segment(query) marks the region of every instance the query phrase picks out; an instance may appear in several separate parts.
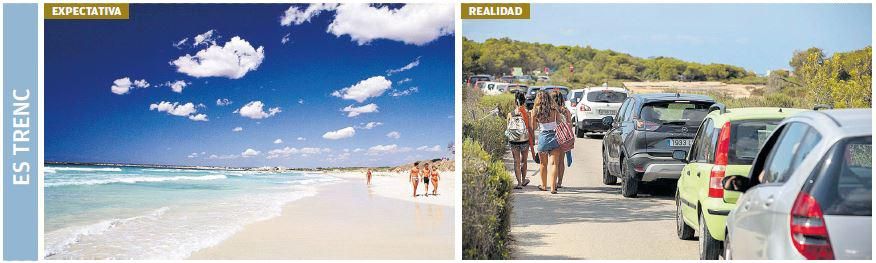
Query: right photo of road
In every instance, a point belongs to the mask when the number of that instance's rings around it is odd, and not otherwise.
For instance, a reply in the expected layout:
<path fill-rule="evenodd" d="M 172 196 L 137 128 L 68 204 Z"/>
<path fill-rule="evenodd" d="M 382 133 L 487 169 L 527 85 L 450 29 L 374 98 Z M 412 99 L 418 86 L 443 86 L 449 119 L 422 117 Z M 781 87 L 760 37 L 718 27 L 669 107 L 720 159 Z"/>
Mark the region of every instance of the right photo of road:
<path fill-rule="evenodd" d="M 462 259 L 659 259 L 768 259 L 772 260 L 841 259 L 872 260 L 872 8 L 871 4 L 530 4 L 524 19 L 462 19 L 462 28 L 462 185 Z"/>

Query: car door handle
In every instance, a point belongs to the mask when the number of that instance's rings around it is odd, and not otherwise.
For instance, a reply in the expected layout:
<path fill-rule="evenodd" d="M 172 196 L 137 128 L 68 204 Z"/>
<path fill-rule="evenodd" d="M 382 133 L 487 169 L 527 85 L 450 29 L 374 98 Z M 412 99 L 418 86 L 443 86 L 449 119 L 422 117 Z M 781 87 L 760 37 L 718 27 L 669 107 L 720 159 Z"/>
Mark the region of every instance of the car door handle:
<path fill-rule="evenodd" d="M 700 177 L 701 175 L 701 174 L 699 171 L 696 175 L 698 176 L 696 177 Z"/>
<path fill-rule="evenodd" d="M 686 173 L 686 175 L 690 176 L 691 174 L 691 173 L 689 169 Z"/>
<path fill-rule="evenodd" d="M 746 211 L 749 210 L 750 206 L 750 201 L 746 201 L 742 206 L 741 208 Z"/>

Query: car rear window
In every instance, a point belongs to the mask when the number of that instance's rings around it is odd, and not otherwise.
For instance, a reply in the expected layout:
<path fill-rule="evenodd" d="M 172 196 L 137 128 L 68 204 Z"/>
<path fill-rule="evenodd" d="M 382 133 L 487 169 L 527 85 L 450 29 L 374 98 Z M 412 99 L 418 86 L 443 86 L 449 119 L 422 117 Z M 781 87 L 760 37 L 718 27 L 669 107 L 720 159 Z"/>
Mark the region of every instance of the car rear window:
<path fill-rule="evenodd" d="M 601 91 L 592 91 L 587 94 L 587 100 L 590 102 L 619 103 L 623 102 L 627 98 L 627 93 L 607 90 Z"/>
<path fill-rule="evenodd" d="M 812 186 L 810 192 L 816 199 L 824 214 L 831 215 L 864 216 L 872 216 L 872 140 L 870 136 L 850 139 L 837 143 L 815 171 L 818 173 Z"/>
<path fill-rule="evenodd" d="M 728 163 L 734 165 L 750 165 L 769 136 L 776 128 L 780 120 L 748 120 L 731 123 L 731 133 L 730 147 L 728 155 Z"/>
<path fill-rule="evenodd" d="M 688 125 L 699 124 L 704 119 L 708 112 L 708 108 L 714 103 L 708 102 L 684 101 L 662 101 L 658 102 L 650 102 L 645 104 L 639 112 L 639 119 L 652 122 L 659 124 L 671 124 Z"/>
<path fill-rule="evenodd" d="M 576 92 L 572 92 L 570 100 L 579 101 L 583 97 L 583 93 L 582 91 L 578 91 Z"/>

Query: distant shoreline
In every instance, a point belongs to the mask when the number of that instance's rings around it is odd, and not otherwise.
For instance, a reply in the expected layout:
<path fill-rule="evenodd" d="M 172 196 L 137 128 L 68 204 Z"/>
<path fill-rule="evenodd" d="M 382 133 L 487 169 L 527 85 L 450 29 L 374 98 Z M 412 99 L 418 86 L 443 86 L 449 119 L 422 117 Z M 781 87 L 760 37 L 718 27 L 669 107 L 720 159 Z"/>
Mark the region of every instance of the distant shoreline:
<path fill-rule="evenodd" d="M 297 171 L 310 172 L 333 171 L 359 171 L 367 169 L 371 169 L 377 171 L 392 171 L 399 170 L 400 168 L 409 166 L 411 164 L 402 164 L 398 166 L 363 167 L 328 167 L 306 168 L 291 168 L 275 166 L 255 167 L 237 167 L 215 166 L 201 166 L 179 165 L 151 164 L 137 164 L 115 163 L 87 162 L 52 161 L 45 161 L 43 165 L 82 165 L 93 166 L 116 167 L 160 168 L 177 169 L 208 170 L 243 171 L 265 171 L 274 172 Z M 440 162 L 452 162 L 452 160 L 441 158 Z M 434 161 L 440 159 L 431 159 Z"/>

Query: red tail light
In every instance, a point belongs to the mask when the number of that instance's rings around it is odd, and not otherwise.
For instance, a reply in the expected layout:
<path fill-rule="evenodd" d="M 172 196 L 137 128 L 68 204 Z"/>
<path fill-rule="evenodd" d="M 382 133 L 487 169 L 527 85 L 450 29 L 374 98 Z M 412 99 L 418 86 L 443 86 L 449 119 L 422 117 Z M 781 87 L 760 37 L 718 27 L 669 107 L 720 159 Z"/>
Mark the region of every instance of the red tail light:
<path fill-rule="evenodd" d="M 710 174 L 709 183 L 708 196 L 715 198 L 723 198 L 723 188 L 721 182 L 725 174 L 727 165 L 731 131 L 731 125 L 729 121 L 723 125 L 718 137 L 715 155 L 715 163 Z"/>
<path fill-rule="evenodd" d="M 659 128 L 661 126 L 660 125 L 654 122 L 636 119 L 635 121 L 637 130 L 649 131 L 653 131 Z"/>
<path fill-rule="evenodd" d="M 584 111 L 591 111 L 591 108 L 589 106 L 585 105 L 581 104 L 583 105 L 581 105 L 579 110 Z"/>
<path fill-rule="evenodd" d="M 790 233 L 792 242 L 797 250 L 806 258 L 812 260 L 816 259 L 825 260 L 833 260 L 834 256 L 825 223 L 823 219 L 823 214 L 816 199 L 808 193 L 804 191 L 799 193 L 792 207 L 790 221 Z"/>

